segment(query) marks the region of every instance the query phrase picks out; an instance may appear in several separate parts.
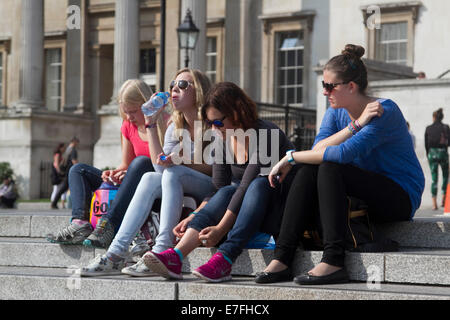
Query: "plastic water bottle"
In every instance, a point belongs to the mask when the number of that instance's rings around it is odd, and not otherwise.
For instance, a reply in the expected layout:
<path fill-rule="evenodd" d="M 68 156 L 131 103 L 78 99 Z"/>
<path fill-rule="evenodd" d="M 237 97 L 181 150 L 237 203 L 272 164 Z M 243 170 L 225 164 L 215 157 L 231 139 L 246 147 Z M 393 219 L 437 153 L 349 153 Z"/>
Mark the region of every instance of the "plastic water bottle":
<path fill-rule="evenodd" d="M 157 112 L 160 108 L 167 104 L 168 100 L 170 96 L 169 92 L 160 92 L 154 96 L 148 101 L 141 106 L 142 113 L 146 116 L 151 116 Z"/>

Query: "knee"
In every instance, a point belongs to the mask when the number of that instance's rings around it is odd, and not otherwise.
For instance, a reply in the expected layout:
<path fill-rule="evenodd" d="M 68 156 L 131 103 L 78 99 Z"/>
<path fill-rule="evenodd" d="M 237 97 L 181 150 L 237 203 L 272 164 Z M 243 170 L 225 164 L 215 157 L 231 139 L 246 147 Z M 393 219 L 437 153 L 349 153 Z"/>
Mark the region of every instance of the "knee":
<path fill-rule="evenodd" d="M 235 192 L 237 188 L 236 186 L 230 185 L 228 186 L 226 186 L 219 189 L 216 193 L 217 196 L 223 196 L 231 198 L 231 197 Z"/>
<path fill-rule="evenodd" d="M 328 177 L 338 174 L 340 174 L 342 165 L 337 163 L 329 162 L 325 162 L 321 164 L 320 163 L 318 174 L 319 178 Z"/>
<path fill-rule="evenodd" d="M 317 177 L 318 167 L 317 165 L 312 165 L 304 164 L 296 173 L 294 178 L 297 182 L 302 181 L 306 181 L 311 182 L 315 181 Z"/>
<path fill-rule="evenodd" d="M 247 190 L 247 192 L 260 192 L 265 189 L 270 190 L 270 185 L 267 177 L 259 177 L 252 181 Z"/>
<path fill-rule="evenodd" d="M 167 168 L 163 171 L 162 176 L 163 181 L 167 181 L 178 178 L 180 176 L 183 169 L 181 165 L 176 165 Z"/>
<path fill-rule="evenodd" d="M 160 173 L 152 172 L 147 172 L 142 176 L 139 184 L 142 185 L 155 185 L 160 184 L 161 179 L 161 175 Z"/>
<path fill-rule="evenodd" d="M 74 174 L 80 174 L 85 170 L 91 166 L 89 166 L 87 165 L 82 163 L 78 163 L 74 165 L 69 169 L 69 175 Z"/>
<path fill-rule="evenodd" d="M 133 159 L 128 168 L 128 171 L 132 171 L 137 170 L 142 171 L 140 170 L 147 171 L 153 171 L 153 167 L 150 158 L 146 156 L 139 156 L 134 159 Z"/>

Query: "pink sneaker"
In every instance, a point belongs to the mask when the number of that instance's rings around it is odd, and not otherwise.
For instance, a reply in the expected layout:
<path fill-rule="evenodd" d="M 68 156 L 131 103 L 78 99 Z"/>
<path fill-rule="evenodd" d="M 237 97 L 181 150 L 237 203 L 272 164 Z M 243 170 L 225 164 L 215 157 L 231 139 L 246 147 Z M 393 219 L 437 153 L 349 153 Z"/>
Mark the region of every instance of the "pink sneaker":
<path fill-rule="evenodd" d="M 143 257 L 145 265 L 151 270 L 167 279 L 177 279 L 181 280 L 183 277 L 181 272 L 182 268 L 182 263 L 177 253 L 172 248 L 159 253 L 155 253 L 149 250 Z"/>
<path fill-rule="evenodd" d="M 231 272 L 232 266 L 224 257 L 220 252 L 215 253 L 208 262 L 193 271 L 192 274 L 200 278 L 210 282 L 222 282 L 231 280 Z"/>

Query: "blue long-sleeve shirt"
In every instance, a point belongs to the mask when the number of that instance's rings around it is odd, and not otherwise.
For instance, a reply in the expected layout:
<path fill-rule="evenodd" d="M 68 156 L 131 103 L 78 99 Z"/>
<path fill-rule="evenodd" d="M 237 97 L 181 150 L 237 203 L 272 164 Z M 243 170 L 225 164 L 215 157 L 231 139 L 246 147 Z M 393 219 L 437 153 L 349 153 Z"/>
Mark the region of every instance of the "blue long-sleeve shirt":
<path fill-rule="evenodd" d="M 408 193 L 412 205 L 411 219 L 420 205 L 425 183 L 424 175 L 414 150 L 404 117 L 394 101 L 387 99 L 378 99 L 384 109 L 383 115 L 372 119 L 363 129 L 340 145 L 327 147 L 323 156 L 324 161 L 346 164 L 351 164 L 359 168 L 384 175 L 396 182 Z M 314 145 L 320 141 L 338 132 L 348 126 L 351 120 L 346 110 L 342 108 L 338 109 L 328 108 L 321 125 L 320 131 L 315 140 Z"/>

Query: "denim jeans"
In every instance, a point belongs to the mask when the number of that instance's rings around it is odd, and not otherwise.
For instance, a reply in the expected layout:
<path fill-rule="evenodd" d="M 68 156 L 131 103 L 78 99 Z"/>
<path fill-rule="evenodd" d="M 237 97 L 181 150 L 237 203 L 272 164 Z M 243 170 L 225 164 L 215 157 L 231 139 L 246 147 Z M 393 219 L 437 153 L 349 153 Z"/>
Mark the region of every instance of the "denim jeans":
<path fill-rule="evenodd" d="M 234 262 L 241 253 L 244 247 L 255 233 L 258 232 L 265 218 L 274 190 L 271 188 L 267 177 L 258 177 L 251 183 L 246 192 L 236 220 L 232 228 L 228 233 L 226 241 L 220 245 L 218 250 L 229 258 Z M 200 231 L 209 226 L 215 226 L 220 222 L 224 215 L 231 199 L 237 188 L 235 185 L 230 185 L 220 189 L 210 200 L 205 207 L 196 214 L 194 219 L 189 223 L 188 228 L 192 228 L 200 232 Z"/>
<path fill-rule="evenodd" d="M 160 228 L 159 233 L 156 239 L 156 243 L 152 250 L 155 252 L 161 252 L 169 248 L 173 247 L 174 237 L 172 229 L 179 223 L 181 215 L 184 195 L 190 195 L 200 202 L 214 190 L 211 177 L 202 173 L 182 165 L 177 165 L 165 169 L 162 174 L 156 172 L 146 173 L 142 178 L 131 201 L 121 226 L 110 247 L 108 252 L 120 256 L 124 257 L 128 250 L 130 244 L 139 230 L 148 218 L 151 209 L 155 200 L 161 197 Z"/>
<path fill-rule="evenodd" d="M 101 180 L 102 171 L 86 164 L 77 164 L 72 166 L 69 172 L 69 188 L 71 193 L 72 207 L 72 219 L 76 219 L 89 220 L 89 214 L 90 204 L 93 192 L 98 189 L 103 181 Z M 140 180 L 144 173 L 153 171 L 153 167 L 149 157 L 139 156 L 134 159 L 128 167 L 127 172 L 111 206 L 105 216 L 114 225 L 116 233 L 122 222 L 125 213 L 138 185 Z"/>

